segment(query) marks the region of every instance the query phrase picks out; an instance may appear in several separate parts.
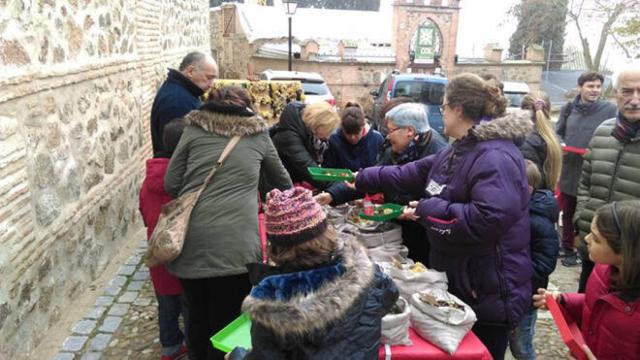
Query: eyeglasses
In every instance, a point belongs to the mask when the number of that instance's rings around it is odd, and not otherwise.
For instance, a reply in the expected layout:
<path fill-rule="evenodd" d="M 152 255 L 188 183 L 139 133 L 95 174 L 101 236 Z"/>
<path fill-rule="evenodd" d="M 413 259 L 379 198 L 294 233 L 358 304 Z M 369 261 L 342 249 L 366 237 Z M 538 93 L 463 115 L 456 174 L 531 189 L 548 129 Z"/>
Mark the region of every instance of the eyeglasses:
<path fill-rule="evenodd" d="M 403 129 L 405 128 L 402 127 L 397 127 L 393 129 L 390 129 L 388 126 L 387 129 L 387 135 L 389 135 L 398 130 Z"/>
<path fill-rule="evenodd" d="M 440 109 L 441 114 L 444 113 L 445 110 L 448 105 L 448 103 L 444 103 L 439 107 Z"/>

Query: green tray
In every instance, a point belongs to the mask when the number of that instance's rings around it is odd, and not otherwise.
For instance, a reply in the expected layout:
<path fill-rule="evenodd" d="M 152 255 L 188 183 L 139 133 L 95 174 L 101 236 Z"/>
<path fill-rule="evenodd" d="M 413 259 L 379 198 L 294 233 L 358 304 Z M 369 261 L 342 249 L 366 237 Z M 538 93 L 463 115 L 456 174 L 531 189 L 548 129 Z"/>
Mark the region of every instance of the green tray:
<path fill-rule="evenodd" d="M 237 346 L 243 347 L 248 350 L 252 347 L 250 330 L 251 328 L 251 322 L 248 316 L 243 314 L 230 323 L 217 333 L 211 337 L 211 340 L 213 347 L 227 353 L 231 352 Z"/>
<path fill-rule="evenodd" d="M 307 167 L 308 171 L 312 178 L 317 181 L 345 181 L 352 182 L 355 178 L 352 171 L 348 169 L 322 168 L 320 167 Z"/>
<path fill-rule="evenodd" d="M 378 221 L 378 222 L 390 220 L 395 218 L 402 214 L 403 210 L 403 206 L 398 204 L 390 203 L 386 203 L 384 204 L 375 206 L 374 211 L 374 215 L 365 215 L 363 211 L 359 213 L 359 217 L 370 220 Z M 384 209 L 391 209 L 391 212 L 387 214 L 378 213 L 384 211 Z"/>

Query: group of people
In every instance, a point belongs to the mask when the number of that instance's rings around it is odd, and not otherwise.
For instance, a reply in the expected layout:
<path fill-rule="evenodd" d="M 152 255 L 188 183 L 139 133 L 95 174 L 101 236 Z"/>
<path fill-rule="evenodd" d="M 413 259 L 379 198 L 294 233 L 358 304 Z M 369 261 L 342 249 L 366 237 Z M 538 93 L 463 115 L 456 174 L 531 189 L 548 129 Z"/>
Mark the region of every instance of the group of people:
<path fill-rule="evenodd" d="M 598 264 L 591 278 L 585 268 L 586 295 L 554 294 L 582 326 L 583 332 L 607 332 L 612 342 L 604 342 L 595 335 L 587 337 L 588 351 L 600 358 L 630 358 L 640 352 L 640 250 L 640 202 L 626 201 L 640 198 L 640 67 L 621 70 L 614 78 L 618 111 L 609 114 L 590 84 L 601 75 L 585 74 L 579 80 L 580 95 L 562 110 L 556 134 L 549 120 L 550 105 L 545 93 L 533 92 L 524 98 L 521 109 L 509 109 L 496 79 L 460 73 L 447 82 L 442 110 L 446 138 L 431 129 L 424 106 L 402 97 L 389 100 L 382 112 L 384 132 L 371 128 L 359 103 L 348 103 L 340 114 L 328 103 L 305 104 L 293 102 L 286 106 L 277 124 L 271 127 L 255 113 L 249 94 L 239 86 L 208 90 L 219 69 L 211 57 L 197 52 L 186 55 L 178 70 L 171 70 L 152 107 L 153 158 L 147 161 L 147 175 L 140 194 L 141 210 L 150 235 L 162 205 L 171 199 L 198 189 L 232 136 L 242 138 L 202 194 L 192 214 L 183 251 L 175 261 L 150 271 L 158 297 L 160 334 L 164 360 L 175 359 L 188 351 L 191 359 L 215 359 L 224 356 L 210 345 L 209 338 L 243 311 L 252 318 L 252 349 L 238 349 L 229 355 L 232 359 L 371 359 L 377 357 L 381 320 L 398 298 L 396 287 L 366 255 L 366 250 L 352 238 L 335 230 L 328 222 L 320 205 L 336 205 L 381 192 L 384 201 L 407 205 L 398 220 L 410 257 L 448 275 L 450 291 L 472 307 L 478 318 L 473 330 L 495 359 L 502 359 L 508 346 L 518 359 L 535 358 L 532 345 L 536 308 L 544 305 L 545 288 L 558 256 L 559 241 L 555 226 L 559 210 L 553 191 L 559 182 L 563 215 L 563 251 L 571 260 L 574 232 L 569 243 L 564 236 L 575 222 L 566 214 L 575 206 L 576 229 L 587 244 L 581 256 L 583 267 L 589 258 Z M 358 173 L 354 183 L 324 183 L 313 181 L 306 168 L 313 166 L 348 168 Z M 258 228 L 258 203 L 263 203 L 269 264 L 263 264 Z M 621 326 L 600 330 L 602 312 L 612 313 Z M 589 149 L 582 159 L 561 151 L 561 142 L 571 147 Z M 593 112 L 612 118 L 599 125 L 581 120 Z M 180 312 L 185 320 L 186 338 L 177 325 Z M 596 134 L 586 140 L 576 134 L 590 130 Z M 584 160 L 579 177 L 569 172 Z M 199 95 L 209 91 L 206 103 L 200 103 Z"/>

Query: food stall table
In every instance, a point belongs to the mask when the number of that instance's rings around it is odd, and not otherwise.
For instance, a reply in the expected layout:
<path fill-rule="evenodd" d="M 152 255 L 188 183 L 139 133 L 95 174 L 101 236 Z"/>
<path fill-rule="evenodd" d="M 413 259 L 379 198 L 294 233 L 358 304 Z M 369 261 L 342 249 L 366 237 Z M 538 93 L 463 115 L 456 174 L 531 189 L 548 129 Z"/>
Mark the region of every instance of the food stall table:
<path fill-rule="evenodd" d="M 413 360 L 424 359 L 449 360 L 453 359 L 460 360 L 468 359 L 481 360 L 491 360 L 492 358 L 488 350 L 471 330 L 463 339 L 455 353 L 451 355 L 442 350 L 436 346 L 423 339 L 411 328 L 409 328 L 409 336 L 413 344 L 412 346 L 407 346 L 399 345 L 389 346 L 381 345 L 379 352 L 379 360 Z"/>

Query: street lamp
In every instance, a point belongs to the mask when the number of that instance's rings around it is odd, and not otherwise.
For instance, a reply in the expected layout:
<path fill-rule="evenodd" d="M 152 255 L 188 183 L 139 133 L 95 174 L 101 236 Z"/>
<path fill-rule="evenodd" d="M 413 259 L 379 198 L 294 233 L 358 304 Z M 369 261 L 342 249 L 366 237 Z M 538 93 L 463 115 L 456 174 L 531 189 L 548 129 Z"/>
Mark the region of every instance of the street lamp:
<path fill-rule="evenodd" d="M 288 70 L 292 72 L 292 16 L 294 15 L 297 8 L 297 1 L 293 0 L 282 0 L 283 5 L 285 9 L 285 12 L 288 18 Z"/>

